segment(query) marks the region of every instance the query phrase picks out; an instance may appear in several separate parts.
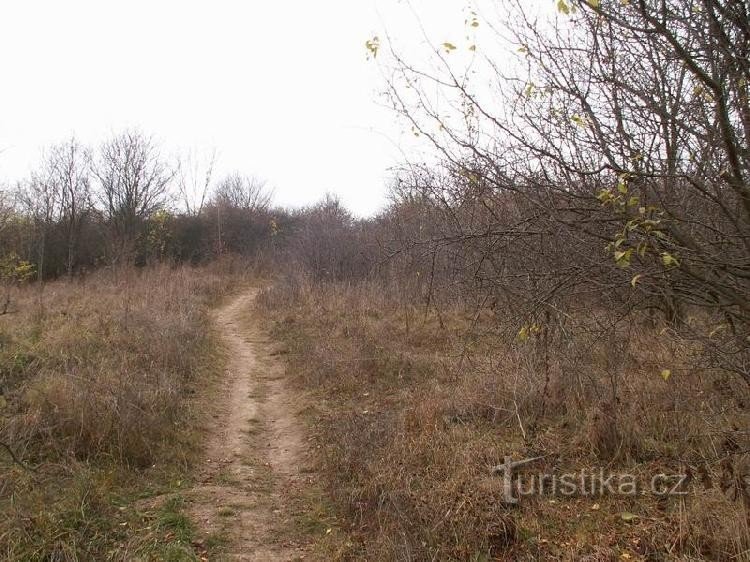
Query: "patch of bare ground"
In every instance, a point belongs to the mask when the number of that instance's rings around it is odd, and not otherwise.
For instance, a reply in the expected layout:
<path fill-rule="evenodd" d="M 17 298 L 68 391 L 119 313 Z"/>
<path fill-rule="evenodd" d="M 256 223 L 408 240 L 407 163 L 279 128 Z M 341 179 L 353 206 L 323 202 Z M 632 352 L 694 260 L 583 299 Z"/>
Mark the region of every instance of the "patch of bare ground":
<path fill-rule="evenodd" d="M 313 485 L 305 435 L 296 418 L 305 401 L 285 384 L 283 364 L 253 310 L 257 290 L 248 290 L 217 311 L 215 321 L 225 340 L 227 359 L 225 376 L 205 410 L 211 413 L 204 461 L 197 471 L 195 485 L 186 495 L 188 513 L 198 529 L 195 549 L 207 559 L 259 561 L 298 560 L 307 557 L 310 546 L 310 535 L 299 529 L 298 523 L 305 510 L 305 498 Z"/>

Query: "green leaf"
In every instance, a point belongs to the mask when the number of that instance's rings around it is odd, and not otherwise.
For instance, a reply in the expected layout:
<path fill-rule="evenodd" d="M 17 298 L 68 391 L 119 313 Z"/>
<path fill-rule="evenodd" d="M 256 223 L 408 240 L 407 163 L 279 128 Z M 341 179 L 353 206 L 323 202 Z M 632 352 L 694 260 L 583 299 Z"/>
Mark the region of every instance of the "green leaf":
<path fill-rule="evenodd" d="M 629 512 L 621 512 L 620 515 L 621 519 L 628 522 L 634 521 L 634 520 L 639 518 L 639 516 Z"/>
<path fill-rule="evenodd" d="M 666 381 L 670 378 L 671 374 L 671 370 L 667 369 L 662 369 L 660 373 L 660 375 L 664 381 Z"/>
<path fill-rule="evenodd" d="M 594 9 L 598 9 L 599 8 L 601 3 L 600 0 L 588 0 L 588 3 L 590 7 Z"/>
<path fill-rule="evenodd" d="M 451 51 L 456 50 L 456 46 L 449 42 L 444 42 L 442 45 L 446 51 L 446 52 L 450 53 Z"/>
<path fill-rule="evenodd" d="M 557 5 L 557 10 L 561 13 L 568 15 L 570 14 L 570 7 L 565 0 L 558 0 Z"/>

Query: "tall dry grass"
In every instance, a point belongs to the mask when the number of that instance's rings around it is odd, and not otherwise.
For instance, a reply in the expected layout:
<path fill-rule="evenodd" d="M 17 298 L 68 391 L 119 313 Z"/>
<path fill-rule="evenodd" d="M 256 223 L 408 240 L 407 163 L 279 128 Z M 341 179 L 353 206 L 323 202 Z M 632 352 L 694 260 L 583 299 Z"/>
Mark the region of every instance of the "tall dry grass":
<path fill-rule="evenodd" d="M 445 307 L 437 313 L 377 282 L 317 285 L 286 279 L 264 293 L 259 301 L 276 323 L 275 334 L 285 342 L 290 371 L 298 383 L 317 397 L 310 419 L 321 453 L 321 466 L 343 525 L 330 541 L 328 553 L 341 559 L 424 560 L 488 560 L 746 559 L 749 547 L 748 518 L 748 389 L 718 370 L 697 369 L 687 355 L 696 351 L 661 327 L 636 324 L 616 327 L 606 338 L 590 328 L 595 315 L 518 338 L 519 327 L 496 312 Z M 599 468 L 632 474 L 647 483 L 654 474 L 688 472 L 688 495 L 678 497 L 630 496 L 526 498 L 516 507 L 502 503 L 502 481 L 488 470 L 508 455 L 519 458 L 545 456 L 529 472 L 560 473 Z M 660 374 L 666 367 L 672 372 L 666 381 Z"/>
<path fill-rule="evenodd" d="M 236 265 L 222 263 L 203 269 L 162 266 L 144 269 L 102 270 L 84 278 L 25 287 L 14 296 L 11 313 L 0 317 L 0 439 L 28 469 L 13 461 L 7 451 L 0 451 L 0 557 L 11 559 L 79 560 L 84 559 L 127 559 L 135 554 L 127 514 L 137 519 L 128 496 L 149 493 L 183 474 L 197 448 L 194 394 L 202 392 L 220 370 L 223 358 L 209 319 L 209 309 L 237 282 Z M 140 534 L 150 540 L 156 526 Z"/>

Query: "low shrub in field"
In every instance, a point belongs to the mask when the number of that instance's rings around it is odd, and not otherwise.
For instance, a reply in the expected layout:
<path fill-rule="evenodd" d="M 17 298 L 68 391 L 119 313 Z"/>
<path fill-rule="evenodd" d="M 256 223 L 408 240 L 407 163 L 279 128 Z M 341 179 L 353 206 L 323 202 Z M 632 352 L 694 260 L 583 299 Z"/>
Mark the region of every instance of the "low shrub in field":
<path fill-rule="evenodd" d="M 14 298 L 11 313 L 0 317 L 0 441 L 8 446 L 0 455 L 3 470 L 0 479 L 0 556 L 19 559 L 101 559 L 106 548 L 109 557 L 126 559 L 141 547 L 130 544 L 130 525 L 143 524 L 129 502 L 142 493 L 172 487 L 196 450 L 191 396 L 218 372 L 223 361 L 208 318 L 209 306 L 225 294 L 237 277 L 225 274 L 218 265 L 210 269 L 169 268 L 165 266 L 140 270 L 103 270 L 85 278 L 25 287 Z M 27 469 L 10 459 L 10 450 Z"/>
<path fill-rule="evenodd" d="M 321 466 L 342 523 L 339 541 L 331 540 L 330 552 L 342 558 L 413 560 L 551 559 L 582 560 L 694 558 L 735 560 L 750 548 L 747 518 L 748 482 L 746 388 L 718 370 L 698 370 L 687 360 L 690 345 L 658 327 L 626 326 L 604 339 L 587 330 L 595 313 L 557 331 L 537 329 L 521 337 L 509 318 L 455 307 L 426 312 L 379 283 L 309 285 L 286 280 L 262 294 L 259 302 L 275 320 L 275 334 L 286 343 L 290 371 L 300 385 L 314 393 L 316 405 L 310 417 L 321 453 Z M 602 471 L 632 475 L 642 483 L 661 473 L 686 475 L 687 495 L 675 496 L 588 495 L 523 497 L 517 506 L 504 501 L 502 477 L 492 475 L 490 468 L 506 458 L 543 457 L 520 472 L 521 476 Z"/>

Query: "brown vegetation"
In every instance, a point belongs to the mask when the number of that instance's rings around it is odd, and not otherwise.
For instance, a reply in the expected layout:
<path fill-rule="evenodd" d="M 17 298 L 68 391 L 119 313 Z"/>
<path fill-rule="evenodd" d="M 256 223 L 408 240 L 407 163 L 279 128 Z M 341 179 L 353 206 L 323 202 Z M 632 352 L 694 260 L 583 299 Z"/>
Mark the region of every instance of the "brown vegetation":
<path fill-rule="evenodd" d="M 547 20 L 532 15 L 526 1 L 512 0 L 491 21 L 469 11 L 466 46 L 443 42 L 428 61 L 408 62 L 374 38 L 366 43 L 373 61 L 387 58 L 389 100 L 417 136 L 425 138 L 440 158 L 405 164 L 393 180 L 391 205 L 372 219 L 357 220 L 332 196 L 304 210 L 271 209 L 261 182 L 233 174 L 214 186 L 212 166 L 168 166 L 151 139 L 136 132 L 121 133 L 94 152 L 71 141 L 53 149 L 38 171 L 0 202 L 0 275 L 5 297 L 0 354 L 3 459 L 13 468 L 0 479 L 0 545 L 10 557 L 74 558 L 78 552 L 95 557 L 129 542 L 106 495 L 121 473 L 142 475 L 184 458 L 186 396 L 215 363 L 204 309 L 232 277 L 178 269 L 124 267 L 183 262 L 202 263 L 235 252 L 276 276 L 259 300 L 285 344 L 291 376 L 319 399 L 309 418 L 339 525 L 322 541 L 322 556 L 378 560 L 486 560 L 747 559 L 750 551 L 750 437 L 748 413 L 750 381 L 750 14 L 744 0 L 558 0 Z M 622 494 L 526 497 L 516 506 L 503 497 L 505 482 L 491 470 L 507 459 L 538 458 L 518 474 L 561 474 L 588 469 L 627 473 L 647 483 L 657 473 L 685 474 L 684 495 Z M 171 208 L 168 195 L 177 181 L 185 212 Z M 473 41 L 476 28 L 487 29 L 483 43 Z M 43 284 L 66 272 L 69 283 Z M 104 264 L 121 269 L 84 272 Z"/>
<path fill-rule="evenodd" d="M 341 558 L 397 560 L 540 559 L 590 560 L 690 558 L 727 560 L 742 557 L 750 545 L 746 514 L 748 493 L 745 441 L 747 387 L 720 372 L 695 369 L 688 360 L 693 343 L 682 341 L 663 326 L 634 325 L 602 340 L 595 332 L 537 333 L 524 338 L 498 339 L 498 324 L 509 320 L 455 306 L 425 313 L 402 289 L 378 282 L 312 285 L 302 282 L 277 285 L 262 296 L 263 305 L 277 317 L 276 334 L 286 342 L 291 375 L 320 401 L 310 416 L 320 449 L 322 469 L 340 518 L 339 534 L 326 547 Z M 655 474 L 688 471 L 687 496 L 552 496 L 523 498 L 517 507 L 503 503 L 502 479 L 490 472 L 508 454 L 517 459 L 545 456 L 527 472 L 563 473 L 603 467 L 612 472 L 628 472 L 647 482 Z M 665 364 L 673 367 L 667 381 L 658 375 Z"/>
<path fill-rule="evenodd" d="M 161 559 L 189 549 L 189 524 L 178 512 L 178 500 L 157 511 L 139 511 L 133 502 L 139 495 L 158 493 L 162 488 L 180 490 L 187 466 L 197 450 L 192 394 L 209 386 L 221 368 L 222 358 L 207 315 L 208 307 L 223 296 L 236 278 L 227 263 L 208 269 L 170 268 L 102 270 L 81 280 L 62 281 L 19 289 L 10 313 L 0 317 L 0 438 L 6 450 L 0 453 L 0 556 L 6 559 L 45 560 L 114 559 Z"/>

